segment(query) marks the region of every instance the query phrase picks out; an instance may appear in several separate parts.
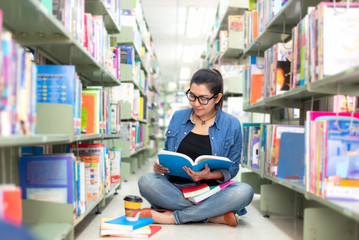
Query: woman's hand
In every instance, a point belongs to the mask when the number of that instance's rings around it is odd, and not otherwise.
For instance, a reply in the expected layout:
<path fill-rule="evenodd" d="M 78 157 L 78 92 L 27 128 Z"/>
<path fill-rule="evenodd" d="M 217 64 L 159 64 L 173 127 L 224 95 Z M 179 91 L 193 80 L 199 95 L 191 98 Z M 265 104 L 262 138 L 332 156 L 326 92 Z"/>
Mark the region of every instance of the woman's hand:
<path fill-rule="evenodd" d="M 197 182 L 201 180 L 204 180 L 211 179 L 210 174 L 211 176 L 211 171 L 208 165 L 207 163 L 202 171 L 198 171 L 198 172 L 192 170 L 192 169 L 185 166 L 183 168 L 186 172 L 193 180 L 193 181 Z"/>
<path fill-rule="evenodd" d="M 164 167 L 157 161 L 159 160 L 155 160 L 153 167 L 154 165 L 154 172 L 158 174 L 170 173 L 169 169 Z"/>

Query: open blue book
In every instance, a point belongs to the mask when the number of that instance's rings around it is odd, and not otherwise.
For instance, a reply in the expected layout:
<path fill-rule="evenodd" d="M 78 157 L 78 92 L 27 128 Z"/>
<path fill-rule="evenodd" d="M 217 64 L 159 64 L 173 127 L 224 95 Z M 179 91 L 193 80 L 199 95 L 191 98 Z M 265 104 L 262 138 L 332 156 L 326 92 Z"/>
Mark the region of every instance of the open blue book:
<path fill-rule="evenodd" d="M 165 167 L 169 169 L 170 173 L 169 174 L 173 176 L 177 176 L 187 178 L 191 180 L 193 179 L 183 170 L 184 165 L 188 167 L 195 171 L 202 171 L 207 163 L 211 170 L 220 169 L 228 169 L 233 163 L 231 160 L 225 157 L 216 156 L 208 155 L 202 155 L 198 157 L 193 161 L 191 158 L 184 154 L 176 152 L 161 150 L 158 154 L 159 163 Z"/>

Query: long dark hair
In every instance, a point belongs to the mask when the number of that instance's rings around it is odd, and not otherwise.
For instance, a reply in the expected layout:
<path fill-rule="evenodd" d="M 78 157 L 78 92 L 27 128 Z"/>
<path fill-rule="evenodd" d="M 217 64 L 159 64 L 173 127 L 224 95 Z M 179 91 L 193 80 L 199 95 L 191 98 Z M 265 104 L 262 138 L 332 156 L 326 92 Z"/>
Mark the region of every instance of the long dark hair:
<path fill-rule="evenodd" d="M 222 109 L 223 103 L 223 78 L 221 74 L 218 70 L 214 69 L 201 69 L 194 73 L 190 82 L 190 86 L 194 83 L 198 85 L 205 84 L 209 90 L 212 94 L 217 95 L 222 92 L 222 95 L 221 100 L 216 104 L 216 108 L 217 110 L 219 106 L 221 110 Z"/>

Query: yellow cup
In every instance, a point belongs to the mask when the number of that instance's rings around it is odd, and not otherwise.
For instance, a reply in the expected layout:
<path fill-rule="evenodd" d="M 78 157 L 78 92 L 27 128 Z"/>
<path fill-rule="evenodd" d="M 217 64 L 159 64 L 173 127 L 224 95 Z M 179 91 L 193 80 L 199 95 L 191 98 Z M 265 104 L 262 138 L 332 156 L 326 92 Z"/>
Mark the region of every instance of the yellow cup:
<path fill-rule="evenodd" d="M 126 220 L 131 221 L 137 221 L 139 217 L 139 213 L 141 209 L 142 202 L 142 198 L 138 196 L 132 195 L 126 195 L 124 199 L 125 210 Z"/>

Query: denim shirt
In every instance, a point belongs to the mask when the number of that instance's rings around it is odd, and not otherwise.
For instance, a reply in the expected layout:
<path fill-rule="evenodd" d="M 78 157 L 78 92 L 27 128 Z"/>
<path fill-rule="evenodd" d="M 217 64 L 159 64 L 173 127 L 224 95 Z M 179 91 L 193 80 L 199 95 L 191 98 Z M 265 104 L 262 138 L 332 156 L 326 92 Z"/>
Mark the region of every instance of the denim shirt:
<path fill-rule="evenodd" d="M 223 173 L 224 179 L 219 181 L 217 182 L 226 182 L 233 178 L 238 173 L 242 147 L 242 139 L 241 126 L 239 120 L 231 115 L 218 109 L 214 124 L 210 126 L 208 131 L 212 150 L 212 155 L 226 157 L 230 159 L 233 163 L 229 169 L 219 169 Z M 195 126 L 191 119 L 193 108 L 176 111 L 173 115 L 166 133 L 165 150 L 177 152 L 179 145 L 184 138 Z"/>

